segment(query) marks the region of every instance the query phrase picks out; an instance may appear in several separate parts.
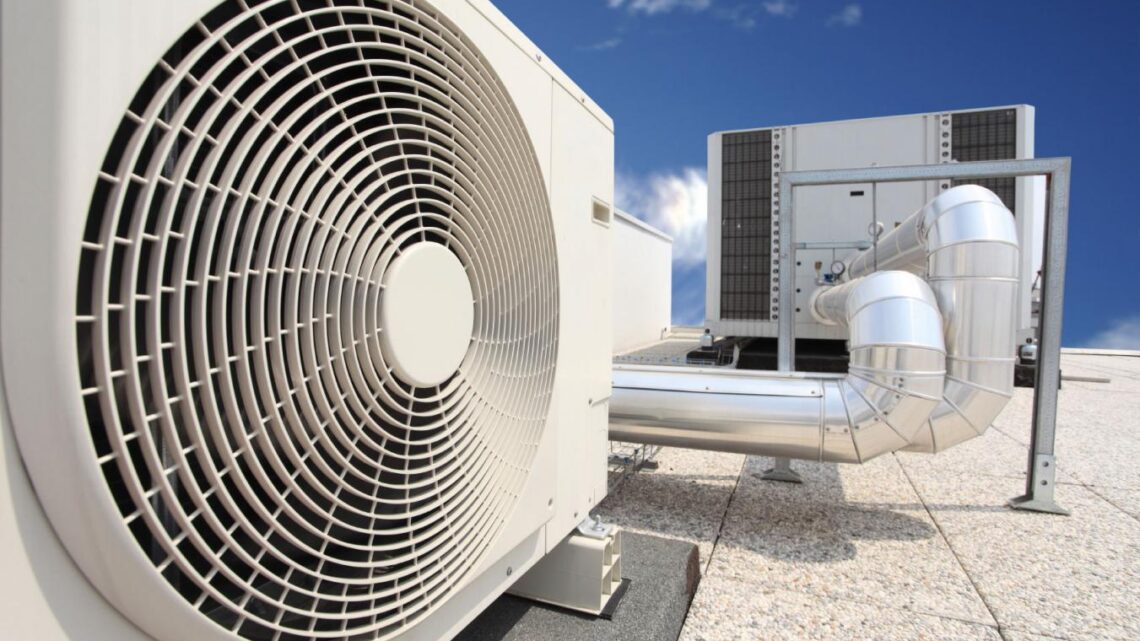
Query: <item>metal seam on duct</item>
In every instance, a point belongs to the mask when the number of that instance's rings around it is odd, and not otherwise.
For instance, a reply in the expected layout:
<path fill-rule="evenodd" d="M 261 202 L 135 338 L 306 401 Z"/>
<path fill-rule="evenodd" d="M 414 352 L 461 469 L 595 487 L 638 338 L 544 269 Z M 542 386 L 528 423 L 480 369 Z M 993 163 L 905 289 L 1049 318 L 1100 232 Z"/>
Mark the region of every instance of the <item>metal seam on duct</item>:
<path fill-rule="evenodd" d="M 854 425 L 854 420 L 849 406 L 846 399 L 846 394 L 843 388 L 846 383 L 844 381 L 840 381 L 839 385 L 840 399 L 843 404 L 846 417 L 847 417 L 849 426 Z M 865 460 L 858 446 L 858 440 L 852 437 L 852 445 L 855 452 L 856 460 L 860 464 L 866 461 Z"/>
<path fill-rule="evenodd" d="M 944 402 L 966 421 L 975 432 L 980 436 L 985 430 L 979 430 L 978 428 L 970 418 L 956 403 L 949 399 L 945 399 Z M 934 433 L 933 426 L 933 419 L 931 419 L 932 437 Z"/>
<path fill-rule="evenodd" d="M 955 382 L 964 386 L 970 387 L 987 393 L 1006 398 L 1012 398 L 1013 394 L 985 386 L 979 384 L 975 382 L 947 375 L 946 380 Z"/>
<path fill-rule="evenodd" d="M 932 418 L 926 421 L 926 425 L 929 429 L 931 441 L 933 447 L 937 448 L 937 440 Z"/>
<path fill-rule="evenodd" d="M 863 399 L 875 414 L 876 418 L 876 422 L 882 422 L 894 432 L 903 441 L 909 443 L 911 440 L 900 433 L 896 427 L 886 418 L 890 413 L 885 413 L 873 402 L 867 396 L 863 391 L 852 385 L 852 390 Z"/>
<path fill-rule="evenodd" d="M 915 397 L 930 400 L 937 401 L 941 400 L 941 397 L 913 392 L 901 388 L 893 387 L 889 387 L 866 377 L 855 374 L 849 372 L 850 377 L 857 378 L 865 381 L 870 384 L 875 385 L 880 388 L 896 392 L 902 392 Z"/>
<path fill-rule="evenodd" d="M 819 424 L 818 429 L 819 435 L 818 440 L 817 459 L 822 461 L 825 453 L 826 433 L 827 422 L 826 419 L 827 395 L 827 388 L 824 384 L 819 405 Z"/>

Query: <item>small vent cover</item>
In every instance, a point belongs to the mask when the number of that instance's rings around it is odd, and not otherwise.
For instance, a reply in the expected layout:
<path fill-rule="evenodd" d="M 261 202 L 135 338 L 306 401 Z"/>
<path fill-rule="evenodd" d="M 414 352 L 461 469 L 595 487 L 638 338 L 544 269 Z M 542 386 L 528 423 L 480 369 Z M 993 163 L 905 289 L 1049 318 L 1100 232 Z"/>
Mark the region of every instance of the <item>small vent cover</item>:
<path fill-rule="evenodd" d="M 154 67 L 120 123 L 97 181 L 81 252 L 77 304 L 78 363 L 93 450 L 122 517 L 125 545 L 136 545 L 179 597 L 217 625 L 249 640 L 368 639 L 391 636 L 421 619 L 460 586 L 500 532 L 525 481 L 547 418 L 557 352 L 558 296 L 553 227 L 541 171 L 522 121 L 495 72 L 460 30 L 423 1 L 335 0 L 229 0 L 195 23 Z M 386 361 L 381 324 L 386 270 L 404 251 L 431 242 L 454 254 L 472 286 L 471 340 L 458 368 L 437 385 L 416 388 Z"/>

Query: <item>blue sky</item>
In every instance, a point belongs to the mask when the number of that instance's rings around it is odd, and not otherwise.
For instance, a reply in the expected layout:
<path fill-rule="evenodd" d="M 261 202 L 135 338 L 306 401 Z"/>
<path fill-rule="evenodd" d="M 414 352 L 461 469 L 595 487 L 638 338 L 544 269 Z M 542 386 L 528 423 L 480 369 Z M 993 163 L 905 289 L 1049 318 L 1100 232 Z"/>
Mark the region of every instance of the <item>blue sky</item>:
<path fill-rule="evenodd" d="M 499 8 L 615 118 L 619 204 L 665 228 L 678 237 L 674 275 L 674 322 L 699 322 L 703 315 L 704 283 L 703 242 L 706 136 L 717 130 L 1021 103 L 1035 104 L 1037 156 L 1066 155 L 1074 158 L 1064 344 L 1140 348 L 1140 70 L 1140 1 L 869 0 L 857 3 L 835 0 L 499 0 Z"/>

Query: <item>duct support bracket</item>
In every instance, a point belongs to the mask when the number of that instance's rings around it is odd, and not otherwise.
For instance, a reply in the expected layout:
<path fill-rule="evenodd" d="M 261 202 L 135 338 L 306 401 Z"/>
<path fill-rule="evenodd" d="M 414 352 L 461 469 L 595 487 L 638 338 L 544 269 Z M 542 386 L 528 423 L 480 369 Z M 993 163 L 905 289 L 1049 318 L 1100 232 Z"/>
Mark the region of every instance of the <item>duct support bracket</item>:
<path fill-rule="evenodd" d="M 1009 507 L 1018 510 L 1033 511 L 1068 516 L 1070 512 L 1062 508 L 1054 501 L 1055 471 L 1054 456 L 1041 454 L 1035 456 L 1034 466 L 1034 472 L 1031 476 L 1036 486 L 1035 491 L 1009 500 Z"/>
<path fill-rule="evenodd" d="M 790 459 L 784 458 L 776 458 L 774 461 L 774 467 L 767 470 L 760 475 L 761 480 L 773 481 L 800 484 L 804 482 L 802 476 L 792 469 Z"/>
<path fill-rule="evenodd" d="M 1044 224 L 1045 230 L 1040 312 L 1037 340 L 1038 358 L 1034 391 L 1032 432 L 1025 494 L 1009 501 L 1010 508 L 1062 515 L 1069 514 L 1054 501 L 1055 462 L 1054 455 L 1058 392 L 1060 381 L 1060 350 L 1067 249 L 1071 157 L 967 162 L 942 164 L 784 172 L 779 175 L 780 214 L 782 231 L 779 241 L 779 270 L 792 281 L 783 284 L 779 293 L 780 308 L 787 310 L 795 308 L 795 187 L 888 182 L 907 182 L 929 180 L 975 180 L 989 178 L 1046 176 L 1048 194 Z M 780 371 L 793 371 L 795 358 L 795 317 L 786 312 L 778 318 L 778 362 Z"/>
<path fill-rule="evenodd" d="M 520 578 L 508 591 L 511 595 L 597 616 L 612 608 L 611 600 L 620 599 L 623 592 L 621 563 L 622 549 L 622 531 L 620 527 L 591 518 L 585 521 Z"/>

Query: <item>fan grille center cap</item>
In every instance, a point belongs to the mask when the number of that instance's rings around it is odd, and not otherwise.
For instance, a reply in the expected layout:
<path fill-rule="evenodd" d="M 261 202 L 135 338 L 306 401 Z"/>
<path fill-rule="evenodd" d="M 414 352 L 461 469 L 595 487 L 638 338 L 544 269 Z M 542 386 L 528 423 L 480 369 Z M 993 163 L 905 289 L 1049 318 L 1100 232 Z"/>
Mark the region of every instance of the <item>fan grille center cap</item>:
<path fill-rule="evenodd" d="M 418 388 L 440 385 L 454 374 L 468 350 L 473 334 L 474 306 L 471 284 L 466 271 L 456 255 L 440 244 L 422 241 L 406 249 L 393 260 L 385 272 L 380 307 L 380 339 L 383 356 L 399 378 Z"/>

